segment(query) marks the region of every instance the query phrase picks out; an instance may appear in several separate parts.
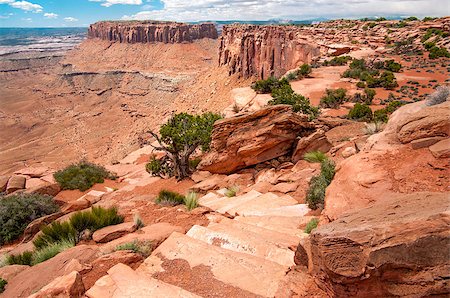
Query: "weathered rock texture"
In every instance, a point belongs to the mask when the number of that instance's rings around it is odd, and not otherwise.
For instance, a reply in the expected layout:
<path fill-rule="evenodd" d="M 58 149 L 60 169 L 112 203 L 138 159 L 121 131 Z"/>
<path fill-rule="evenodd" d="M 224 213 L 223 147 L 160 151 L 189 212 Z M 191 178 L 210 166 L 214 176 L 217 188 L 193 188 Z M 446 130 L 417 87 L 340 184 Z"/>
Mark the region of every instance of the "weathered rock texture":
<path fill-rule="evenodd" d="M 303 132 L 308 132 L 312 127 L 312 123 L 308 121 L 308 117 L 304 115 L 295 114 L 289 105 L 279 105 L 265 108 L 252 114 L 235 117 L 222 120 L 215 123 L 212 135 L 211 151 L 203 158 L 199 168 L 215 173 L 225 174 L 281 156 L 285 155 L 291 151 L 297 137 Z"/>
<path fill-rule="evenodd" d="M 88 38 L 99 38 L 105 40 L 123 43 L 152 43 L 156 42 L 169 43 L 176 43 L 191 42 L 198 39 L 207 38 L 217 39 L 218 35 L 214 24 L 209 23 L 192 25 L 183 23 L 169 22 L 146 21 L 138 22 L 119 22 L 100 22 L 90 25 L 88 32 Z"/>
<path fill-rule="evenodd" d="M 301 32 L 297 27 L 289 26 L 266 26 L 244 25 L 232 25 L 223 27 L 222 35 L 220 38 L 219 61 L 219 65 L 226 65 L 229 69 L 229 75 L 237 73 L 244 78 L 255 76 L 261 79 L 265 79 L 271 76 L 279 77 L 285 74 L 288 70 L 293 69 L 304 63 L 309 63 L 312 59 L 320 54 L 320 50 L 316 45 L 301 38 Z"/>
<path fill-rule="evenodd" d="M 448 280 L 450 269 L 450 232 L 448 228 L 448 193 L 416 193 L 407 195 L 396 195 L 383 202 L 342 216 L 337 220 L 329 224 L 321 226 L 311 233 L 311 252 L 312 262 L 310 269 L 323 289 L 332 297 L 419 297 L 448 294 Z"/>

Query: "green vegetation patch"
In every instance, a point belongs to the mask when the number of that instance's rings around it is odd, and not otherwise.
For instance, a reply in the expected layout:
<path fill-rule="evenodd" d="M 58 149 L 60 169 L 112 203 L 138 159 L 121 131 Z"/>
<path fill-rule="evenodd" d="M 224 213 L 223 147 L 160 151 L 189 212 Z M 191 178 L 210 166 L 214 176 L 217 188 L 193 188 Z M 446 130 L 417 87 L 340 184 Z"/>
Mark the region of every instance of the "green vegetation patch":
<path fill-rule="evenodd" d="M 27 194 L 23 193 L 6 197 L 0 196 L 0 246 L 12 241 L 21 236 L 28 224 L 36 219 L 59 211 L 59 207 L 54 201 L 52 197 L 38 194 Z"/>
<path fill-rule="evenodd" d="M 161 190 L 158 196 L 155 201 L 158 204 L 165 206 L 174 206 L 184 204 L 185 196 L 182 195 L 178 193 L 167 190 Z"/>
<path fill-rule="evenodd" d="M 361 121 L 368 121 L 372 120 L 373 116 L 373 114 L 369 106 L 365 104 L 357 103 L 356 103 L 354 107 L 349 111 L 348 118 L 351 119 Z"/>
<path fill-rule="evenodd" d="M 308 207 L 314 210 L 324 207 L 326 189 L 331 182 L 334 177 L 335 173 L 335 163 L 331 160 L 327 159 L 321 162 L 321 173 L 317 176 L 312 177 L 309 184 L 309 188 L 307 193 L 306 200 Z"/>
<path fill-rule="evenodd" d="M 319 220 L 318 218 L 312 218 L 307 224 L 305 229 L 305 233 L 310 234 L 312 230 L 316 228 L 318 226 Z"/>
<path fill-rule="evenodd" d="M 103 166 L 96 165 L 86 161 L 82 161 L 80 162 L 69 166 L 64 169 L 57 172 L 54 175 L 55 180 L 58 182 L 62 189 L 72 189 L 70 190 L 78 189 L 84 191 L 90 188 L 97 183 L 103 183 L 105 179 L 116 179 L 115 175 L 106 170 Z"/>

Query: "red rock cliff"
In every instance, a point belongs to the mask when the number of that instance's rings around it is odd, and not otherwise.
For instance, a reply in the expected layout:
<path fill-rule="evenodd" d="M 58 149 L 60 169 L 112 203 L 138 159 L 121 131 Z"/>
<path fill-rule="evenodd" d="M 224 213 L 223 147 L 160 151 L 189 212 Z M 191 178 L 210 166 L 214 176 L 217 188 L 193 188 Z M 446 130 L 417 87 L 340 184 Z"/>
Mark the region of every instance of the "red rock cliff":
<path fill-rule="evenodd" d="M 245 25 L 232 25 L 223 27 L 222 35 L 220 38 L 219 65 L 223 65 L 228 66 L 230 75 L 238 72 L 242 77 L 247 78 L 253 76 L 263 79 L 273 76 L 279 77 L 285 74 L 288 70 L 293 69 L 304 63 L 311 62 L 312 59 L 320 54 L 319 47 L 309 42 L 302 38 L 299 28 L 292 26 L 267 26 Z"/>
<path fill-rule="evenodd" d="M 214 24 L 208 23 L 194 25 L 182 23 L 149 21 L 131 21 L 121 22 L 123 21 L 111 22 L 106 21 L 97 23 L 90 25 L 88 32 L 88 38 L 99 38 L 105 40 L 114 41 L 122 43 L 151 43 L 155 42 L 172 43 L 176 43 L 191 42 L 196 39 L 209 38 L 215 39 L 218 37 L 217 30 Z"/>

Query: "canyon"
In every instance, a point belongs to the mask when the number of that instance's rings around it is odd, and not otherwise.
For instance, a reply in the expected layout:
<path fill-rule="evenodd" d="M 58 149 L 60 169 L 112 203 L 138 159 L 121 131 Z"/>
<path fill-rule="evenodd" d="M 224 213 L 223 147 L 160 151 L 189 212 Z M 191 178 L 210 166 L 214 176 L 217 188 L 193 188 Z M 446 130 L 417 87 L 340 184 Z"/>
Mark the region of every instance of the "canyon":
<path fill-rule="evenodd" d="M 71 51 L 60 53 L 16 53 L 0 56 L 0 94 L 0 194 L 0 201 L 22 193 L 49 194 L 60 207 L 58 211 L 31 221 L 17 239 L 0 247 L 0 277 L 8 282 L 1 297 L 264 297 L 420 297 L 448 295 L 449 250 L 448 205 L 450 168 L 449 127 L 450 95 L 448 57 L 432 59 L 425 43 L 430 42 L 439 47 L 450 49 L 450 16 L 427 21 L 386 21 L 338 20 L 303 26 L 265 26 L 234 24 L 223 26 L 220 37 L 213 24 L 191 24 L 149 21 L 104 21 L 89 26 L 87 39 Z M 199 162 L 191 176 L 183 181 L 148 171 L 150 158 L 164 156 L 148 131 L 155 131 L 175 114 L 182 112 L 197 114 L 214 111 L 224 117 L 212 125 L 210 148 L 206 153 L 198 151 L 194 155 Z M 94 208 L 116 207 L 124 222 L 87 232 L 74 246 L 39 264 L 32 265 L 6 264 L 7 257 L 36 249 L 33 241 L 42 234 L 41 228 L 53 222 L 69 222 L 78 211 L 88 212 Z M 386 123 L 348 117 L 350 111 L 359 103 L 355 95 L 364 91 L 357 79 L 341 76 L 355 60 L 362 58 L 370 65 L 391 60 L 401 63 L 401 70 L 392 74 L 399 84 L 396 88 L 373 87 L 376 95 L 367 107 L 374 112 L 388 108 L 394 100 L 399 106 L 387 115 Z M 86 190 L 62 190 L 54 175 L 59 170 L 83 158 L 103 166 L 114 175 Z M 285 80 L 294 93 L 303 95 L 306 103 L 318 108 L 319 113 L 296 112 L 290 104 L 272 104 L 277 94 L 260 92 L 252 85 L 258 80 L 271 77 L 286 78 L 304 64 L 311 65 L 310 73 Z M 157 202 L 163 191 L 195 195 L 197 207 L 191 210 L 185 202 L 174 206 Z M 322 99 L 329 89 L 346 89 L 346 99 L 335 107 L 324 106 Z M 322 202 L 311 204 L 312 186 L 319 181 L 323 185 Z M 329 65 L 334 57 L 352 59 L 340 65 Z M 330 181 L 323 181 L 327 171 L 333 172 Z"/>

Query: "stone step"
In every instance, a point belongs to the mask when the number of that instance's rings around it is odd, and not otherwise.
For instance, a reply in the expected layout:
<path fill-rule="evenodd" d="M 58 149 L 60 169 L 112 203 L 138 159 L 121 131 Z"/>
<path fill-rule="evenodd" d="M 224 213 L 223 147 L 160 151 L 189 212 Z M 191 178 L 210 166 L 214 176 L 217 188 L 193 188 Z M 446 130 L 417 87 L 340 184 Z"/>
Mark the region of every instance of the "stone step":
<path fill-rule="evenodd" d="M 208 193 L 200 198 L 199 197 L 198 204 L 201 206 L 208 207 L 208 203 L 209 204 L 214 201 L 218 199 L 222 198 L 222 196 L 220 196 L 213 192 L 210 192 Z"/>
<path fill-rule="evenodd" d="M 231 215 L 237 215 L 233 212 L 230 212 L 230 210 L 248 202 L 262 195 L 261 193 L 255 190 L 251 190 L 251 191 L 242 195 L 234 197 L 228 198 L 228 200 L 224 200 L 220 202 L 224 205 L 221 207 L 216 209 L 216 211 L 222 214 L 226 214 L 227 213 Z"/>
<path fill-rule="evenodd" d="M 85 294 L 88 298 L 103 298 L 107 297 L 112 298 L 136 297 L 143 298 L 164 298 L 168 297 L 189 298 L 197 298 L 201 297 L 178 287 L 138 273 L 126 265 L 119 263 L 108 270 L 108 274 L 99 279 Z"/>
<path fill-rule="evenodd" d="M 251 225 L 260 227 L 274 231 L 276 231 L 287 234 L 300 236 L 303 237 L 304 235 L 304 230 L 299 228 L 305 226 L 314 216 L 289 217 L 281 216 L 237 216 L 234 220 Z"/>
<path fill-rule="evenodd" d="M 275 262 L 288 268 L 294 265 L 294 252 L 286 247 L 282 247 L 271 242 L 270 239 L 266 239 L 255 233 L 225 226 L 217 225 L 210 228 L 195 225 L 185 234 L 191 237 L 205 242 L 209 244 L 217 246 L 234 251 L 248 254 Z"/>
<path fill-rule="evenodd" d="M 256 212 L 264 210 L 271 209 L 293 205 L 297 204 L 298 202 L 290 196 L 286 196 L 280 197 L 277 195 L 269 192 L 257 197 L 254 199 L 246 202 L 228 210 L 228 213 L 232 214 L 243 215 L 247 214 L 251 212 Z"/>
<path fill-rule="evenodd" d="M 311 211 L 306 204 L 295 204 L 297 205 L 292 205 L 280 206 L 276 208 L 264 209 L 257 210 L 257 208 L 252 209 L 252 208 L 245 209 L 239 212 L 239 215 L 248 216 L 272 216 L 295 217 L 299 217 L 304 216 Z"/>
<path fill-rule="evenodd" d="M 255 190 L 251 190 L 251 191 L 245 194 L 239 196 L 233 197 L 225 197 L 221 199 L 216 201 L 212 206 L 214 210 L 222 214 L 226 214 L 226 213 L 230 214 L 234 216 L 236 214 L 228 211 L 230 210 L 237 207 L 238 206 L 253 200 L 262 195 L 261 193 Z"/>
<path fill-rule="evenodd" d="M 281 247 L 288 248 L 295 251 L 301 238 L 305 236 L 303 232 L 299 235 L 293 234 L 288 234 L 245 223 L 224 217 L 216 222 L 211 222 L 207 227 L 215 231 L 238 230 L 242 231 L 243 233 L 248 232 L 259 235 L 261 238 L 276 244 Z"/>
<path fill-rule="evenodd" d="M 253 297 L 257 295 L 265 297 L 273 297 L 286 273 L 285 267 L 279 264 L 261 258 L 211 245 L 183 234 L 175 232 L 152 253 L 137 270 L 147 275 L 173 284 L 205 297 Z"/>

